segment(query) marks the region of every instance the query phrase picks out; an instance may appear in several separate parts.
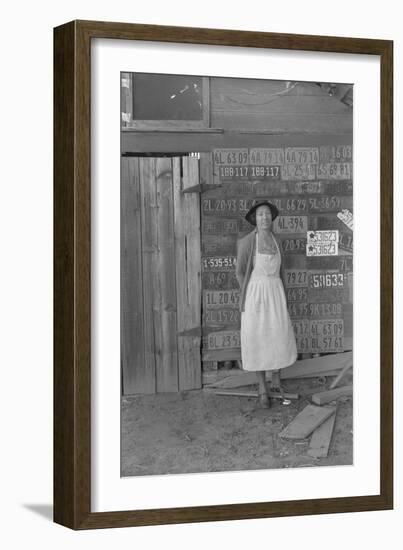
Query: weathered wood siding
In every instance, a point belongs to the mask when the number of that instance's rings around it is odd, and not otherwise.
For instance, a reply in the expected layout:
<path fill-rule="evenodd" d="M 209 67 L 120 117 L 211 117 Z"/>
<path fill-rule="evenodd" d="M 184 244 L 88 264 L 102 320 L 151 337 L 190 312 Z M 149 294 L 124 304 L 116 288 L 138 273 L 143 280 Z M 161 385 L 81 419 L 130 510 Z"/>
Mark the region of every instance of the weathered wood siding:
<path fill-rule="evenodd" d="M 150 371 L 145 362 L 144 322 L 143 315 L 143 269 L 142 262 L 143 258 L 141 240 L 141 208 L 140 185 L 139 163 L 133 159 L 123 158 L 121 162 L 121 358 L 123 382 L 123 392 L 127 395 L 136 391 L 140 393 L 153 393 L 155 385 L 155 372 L 153 367 Z"/>
<path fill-rule="evenodd" d="M 173 159 L 174 187 L 174 210 L 176 280 L 177 302 L 178 363 L 179 373 L 179 386 L 181 390 L 193 389 L 201 387 L 201 301 L 200 246 L 200 202 L 198 193 L 182 193 L 186 189 L 199 184 L 199 177 L 198 158 Z"/>
<path fill-rule="evenodd" d="M 200 216 L 199 199 L 197 195 L 183 193 L 183 189 L 194 185 L 199 177 L 197 159 L 161 158 L 122 158 L 121 226 L 121 315 L 123 391 L 125 395 L 136 393 L 170 392 L 201 387 L 200 334 L 185 334 L 196 327 L 200 333 L 201 318 L 200 287 Z"/>
<path fill-rule="evenodd" d="M 263 129 L 282 132 L 287 131 L 293 132 L 326 131 L 330 126 L 335 131 L 352 131 L 351 109 L 336 98 L 329 95 L 319 86 L 314 83 L 221 78 L 211 78 L 211 126 L 215 128 L 256 130 Z"/>

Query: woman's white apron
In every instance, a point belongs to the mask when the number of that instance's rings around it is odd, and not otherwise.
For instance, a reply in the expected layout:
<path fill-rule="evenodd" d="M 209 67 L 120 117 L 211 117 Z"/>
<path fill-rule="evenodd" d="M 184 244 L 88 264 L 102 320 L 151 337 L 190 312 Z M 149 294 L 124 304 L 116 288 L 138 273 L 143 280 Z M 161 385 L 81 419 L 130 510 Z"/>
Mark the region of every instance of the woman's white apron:
<path fill-rule="evenodd" d="M 250 371 L 281 369 L 294 363 L 297 357 L 297 350 L 294 332 L 287 308 L 287 304 L 283 284 L 280 277 L 281 254 L 276 240 L 277 254 L 262 254 L 258 252 L 258 233 L 256 233 L 255 259 L 254 267 L 249 280 L 245 300 L 245 310 L 241 315 L 241 345 L 242 369 Z"/>

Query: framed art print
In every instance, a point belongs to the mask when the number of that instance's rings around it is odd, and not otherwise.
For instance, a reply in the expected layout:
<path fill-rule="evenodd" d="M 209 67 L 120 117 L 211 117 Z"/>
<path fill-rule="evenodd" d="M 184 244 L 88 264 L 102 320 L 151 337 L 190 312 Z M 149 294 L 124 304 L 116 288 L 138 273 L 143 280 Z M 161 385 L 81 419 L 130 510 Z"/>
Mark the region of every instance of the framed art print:
<path fill-rule="evenodd" d="M 54 29 L 55 188 L 54 461 L 55 521 L 74 529 L 81 529 L 390 509 L 393 505 L 392 370 L 392 41 L 81 21 L 74 21 Z"/>

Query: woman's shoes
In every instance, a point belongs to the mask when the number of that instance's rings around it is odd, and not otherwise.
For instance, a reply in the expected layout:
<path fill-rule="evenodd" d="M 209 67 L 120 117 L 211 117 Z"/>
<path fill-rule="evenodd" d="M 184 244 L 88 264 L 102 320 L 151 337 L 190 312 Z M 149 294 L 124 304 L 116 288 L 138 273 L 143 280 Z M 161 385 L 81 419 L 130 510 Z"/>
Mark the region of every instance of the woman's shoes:
<path fill-rule="evenodd" d="M 269 409 L 271 408 L 271 402 L 269 397 L 267 393 L 260 393 L 258 399 L 259 406 L 260 408 Z"/>

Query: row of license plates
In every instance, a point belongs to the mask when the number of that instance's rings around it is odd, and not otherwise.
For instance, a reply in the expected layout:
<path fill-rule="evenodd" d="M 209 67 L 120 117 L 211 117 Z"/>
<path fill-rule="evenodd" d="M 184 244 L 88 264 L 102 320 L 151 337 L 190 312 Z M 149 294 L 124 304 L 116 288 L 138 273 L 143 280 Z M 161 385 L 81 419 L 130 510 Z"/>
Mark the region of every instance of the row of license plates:
<path fill-rule="evenodd" d="M 293 320 L 306 318 L 317 319 L 329 318 L 336 319 L 340 317 L 343 313 L 343 303 L 301 303 L 295 302 L 288 305 L 288 309 L 290 316 Z M 238 307 L 216 307 L 205 309 L 203 315 L 203 324 L 206 326 L 218 326 L 223 325 L 227 326 L 236 325 L 240 325 L 241 319 L 241 314 Z"/>
<path fill-rule="evenodd" d="M 319 212 L 337 212 L 340 210 L 345 210 L 352 207 L 352 196 L 347 196 L 328 195 L 320 197 L 294 197 L 290 198 L 280 197 L 274 197 L 269 199 L 278 209 L 281 214 L 293 214 Z M 206 198 L 202 200 L 202 212 L 207 215 L 216 215 L 220 216 L 224 214 L 235 215 L 244 215 L 250 209 L 254 202 L 255 198 L 234 198 L 219 197 L 215 198 Z"/>
<path fill-rule="evenodd" d="M 343 162 L 352 161 L 353 153 L 351 145 L 339 145 L 335 146 L 307 147 L 267 148 L 253 148 L 249 149 L 245 148 L 215 149 L 213 155 L 215 166 L 252 165 L 257 165 L 268 166 L 290 164 L 317 164 L 330 161 Z"/>
<path fill-rule="evenodd" d="M 325 179 L 330 180 L 352 180 L 352 163 L 348 162 L 342 163 L 302 164 L 289 164 L 270 166 L 258 166 L 230 165 L 218 166 L 217 174 L 220 181 L 237 181 L 252 180 L 256 181 L 265 180 L 280 180 L 284 181 Z"/>
<path fill-rule="evenodd" d="M 344 329 L 343 320 L 334 320 L 308 321 L 293 323 L 297 343 L 297 347 L 300 351 L 305 349 L 316 348 L 321 351 L 341 351 L 343 347 Z M 205 343 L 208 350 L 215 350 L 237 348 L 241 347 L 240 334 L 240 330 L 226 330 L 209 333 L 206 338 Z"/>

